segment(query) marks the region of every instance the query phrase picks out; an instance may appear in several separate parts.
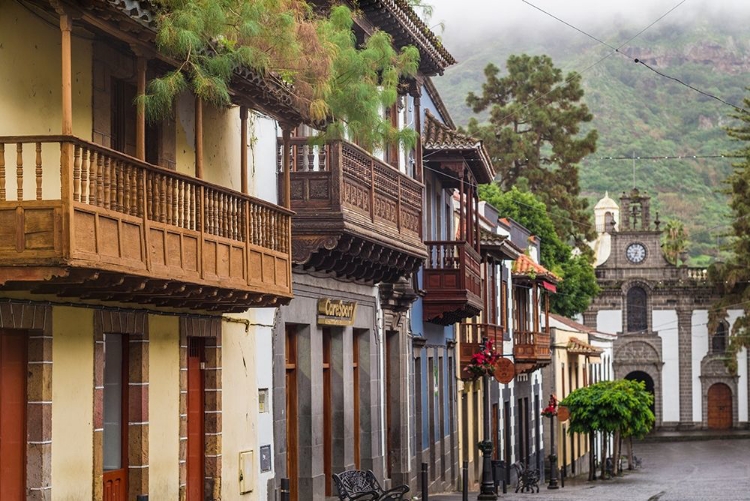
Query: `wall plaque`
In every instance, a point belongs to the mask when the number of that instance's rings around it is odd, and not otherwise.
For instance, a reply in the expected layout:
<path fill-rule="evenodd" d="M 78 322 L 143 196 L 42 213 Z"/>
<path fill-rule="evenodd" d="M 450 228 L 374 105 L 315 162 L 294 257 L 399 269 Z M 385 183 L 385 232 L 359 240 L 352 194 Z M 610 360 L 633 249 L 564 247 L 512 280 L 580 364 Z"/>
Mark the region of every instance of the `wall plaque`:
<path fill-rule="evenodd" d="M 510 383 L 514 379 L 515 375 L 515 365 L 510 359 L 506 358 L 501 358 L 497 360 L 494 369 L 494 376 L 497 381 L 504 384 Z"/>
<path fill-rule="evenodd" d="M 271 471 L 271 445 L 264 445 L 260 447 L 260 466 L 261 472 L 266 472 Z"/>
<path fill-rule="evenodd" d="M 356 307 L 357 305 L 356 301 L 349 301 L 326 299 L 318 299 L 318 316 L 317 318 L 318 324 L 325 325 L 346 326 L 350 326 L 354 324 Z"/>

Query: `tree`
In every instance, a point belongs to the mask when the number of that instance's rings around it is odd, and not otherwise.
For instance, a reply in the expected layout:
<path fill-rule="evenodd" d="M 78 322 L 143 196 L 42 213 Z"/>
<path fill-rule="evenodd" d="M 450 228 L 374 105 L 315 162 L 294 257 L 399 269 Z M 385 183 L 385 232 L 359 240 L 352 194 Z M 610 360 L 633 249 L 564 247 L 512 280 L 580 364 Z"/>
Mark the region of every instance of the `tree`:
<path fill-rule="evenodd" d="M 489 124 L 481 125 L 473 117 L 468 126 L 469 133 L 484 141 L 499 175 L 499 184 L 504 190 L 523 182 L 529 190 L 537 195 L 557 217 L 555 221 L 558 235 L 565 241 L 572 237 L 580 248 L 595 237 L 586 200 L 580 197 L 578 162 L 596 149 L 597 131 L 591 130 L 580 138 L 580 125 L 591 121 L 592 117 L 586 105 L 580 102 L 583 96 L 580 74 L 571 72 L 563 79 L 562 71 L 555 67 L 548 56 L 530 56 L 525 55 L 511 55 L 506 64 L 508 75 L 499 78 L 499 69 L 491 63 L 483 70 L 487 81 L 483 84 L 481 96 L 469 93 L 466 102 L 476 114 L 489 110 Z"/>
<path fill-rule="evenodd" d="M 144 99 L 149 119 L 158 119 L 170 113 L 175 97 L 188 87 L 199 97 L 219 107 L 230 105 L 230 81 L 238 69 L 247 68 L 263 76 L 280 80 L 294 93 L 300 107 L 313 121 L 328 122 L 324 139 L 338 139 L 346 134 L 365 148 L 371 149 L 400 141 L 410 147 L 416 140 L 414 131 L 407 128 L 399 132 L 382 116 L 381 109 L 396 103 L 399 78 L 416 76 L 420 52 L 411 45 L 396 53 L 391 37 L 383 31 L 375 30 L 360 47 L 353 32 L 353 12 L 344 6 L 333 6 L 327 15 L 318 14 L 305 0 L 157 0 L 158 9 L 156 42 L 160 51 L 179 63 L 179 67 L 150 82 Z"/>
<path fill-rule="evenodd" d="M 602 381 L 573 391 L 559 404 L 568 408 L 570 412 L 568 431 L 572 433 L 590 434 L 595 432 L 614 433 L 626 438 L 643 438 L 654 426 L 655 418 L 651 408 L 654 396 L 646 390 L 643 382 L 623 379 L 614 381 Z M 619 458 L 619 440 L 615 440 L 613 458 Z M 614 461 L 614 468 L 616 474 L 619 461 Z M 604 466 L 601 473 L 604 474 Z"/>
<path fill-rule="evenodd" d="M 495 207 L 503 217 L 510 217 L 527 228 L 530 232 L 541 239 L 540 261 L 542 265 L 562 278 L 562 282 L 558 287 L 558 292 L 551 296 L 551 310 L 569 318 L 585 311 L 591 300 L 599 291 L 592 263 L 591 251 L 574 255 L 572 247 L 563 242 L 558 235 L 545 205 L 540 198 L 529 192 L 522 191 L 514 187 L 504 194 L 497 184 L 479 186 L 479 197 Z"/>
<path fill-rule="evenodd" d="M 678 265 L 678 260 L 682 253 L 686 252 L 689 244 L 688 237 L 688 233 L 684 225 L 681 221 L 675 219 L 671 219 L 666 222 L 661 245 L 666 259 L 673 265 Z"/>
<path fill-rule="evenodd" d="M 725 365 L 732 374 L 737 373 L 737 353 L 744 347 L 750 348 L 750 317 L 747 312 L 750 301 L 750 110 L 750 97 L 743 100 L 744 109 L 737 112 L 731 116 L 738 121 L 737 125 L 726 128 L 727 134 L 742 145 L 733 154 L 738 160 L 732 164 L 734 170 L 727 180 L 731 208 L 733 217 L 732 228 L 732 239 L 729 245 L 732 255 L 726 263 L 716 263 L 709 268 L 709 278 L 720 294 L 720 299 L 714 303 L 709 311 L 708 329 L 710 333 L 715 332 L 718 324 L 726 318 L 730 306 L 743 308 L 744 314 L 733 323 L 729 344 L 726 351 Z"/>

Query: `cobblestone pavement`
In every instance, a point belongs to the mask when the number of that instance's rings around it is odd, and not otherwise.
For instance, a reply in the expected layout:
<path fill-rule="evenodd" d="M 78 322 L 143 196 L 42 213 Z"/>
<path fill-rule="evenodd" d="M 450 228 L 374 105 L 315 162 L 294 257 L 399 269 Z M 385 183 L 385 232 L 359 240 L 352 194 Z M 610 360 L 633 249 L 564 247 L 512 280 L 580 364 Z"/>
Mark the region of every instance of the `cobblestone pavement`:
<path fill-rule="evenodd" d="M 553 500 L 642 501 L 698 501 L 711 500 L 750 501 L 750 439 L 679 442 L 643 443 L 635 445 L 635 454 L 642 458 L 642 469 L 626 471 L 622 477 L 610 480 L 589 482 L 585 481 L 567 482 L 566 487 L 555 491 L 540 485 L 540 493 L 513 493 L 511 488 L 507 494 L 498 496 L 498 500 Z M 461 495 L 455 494 L 429 496 L 431 501 L 461 501 Z M 469 501 L 475 501 L 477 493 L 469 493 Z"/>

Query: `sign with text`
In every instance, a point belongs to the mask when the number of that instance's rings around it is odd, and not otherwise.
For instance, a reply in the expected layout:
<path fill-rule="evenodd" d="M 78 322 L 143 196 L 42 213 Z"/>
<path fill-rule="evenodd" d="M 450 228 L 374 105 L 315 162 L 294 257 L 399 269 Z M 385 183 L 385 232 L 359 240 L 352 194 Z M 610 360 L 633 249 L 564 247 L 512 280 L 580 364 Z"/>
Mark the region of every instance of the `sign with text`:
<path fill-rule="evenodd" d="M 318 316 L 317 318 L 318 324 L 324 325 L 345 326 L 349 326 L 354 324 L 356 307 L 357 305 L 356 301 L 349 301 L 326 299 L 318 299 Z"/>

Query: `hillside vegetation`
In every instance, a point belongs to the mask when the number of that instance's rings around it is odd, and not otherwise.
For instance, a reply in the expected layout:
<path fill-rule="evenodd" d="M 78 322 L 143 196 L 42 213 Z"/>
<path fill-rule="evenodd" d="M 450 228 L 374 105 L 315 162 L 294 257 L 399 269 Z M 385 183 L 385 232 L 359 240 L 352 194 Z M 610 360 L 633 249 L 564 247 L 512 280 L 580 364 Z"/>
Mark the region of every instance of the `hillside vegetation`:
<path fill-rule="evenodd" d="M 728 27 L 726 23 L 704 20 L 699 24 L 667 24 L 654 26 L 617 54 L 604 58 L 611 50 L 576 34 L 566 38 L 567 32 L 563 28 L 546 40 L 504 32 L 473 46 L 446 43 L 461 62 L 435 82 L 456 123 L 465 126 L 472 113 L 465 103 L 467 93 L 480 90 L 483 79 L 482 70 L 490 61 L 502 69 L 510 53 L 548 54 L 564 72 L 577 71 L 582 74 L 586 102 L 595 117 L 591 126 L 599 131 L 598 151 L 580 163 L 580 181 L 583 194 L 594 204 L 607 190 L 615 198 L 635 184 L 652 196 L 662 222 L 674 217 L 682 220 L 689 232 L 691 264 L 702 265 L 722 256 L 718 244 L 723 243 L 730 223 L 724 181 L 731 170 L 731 158 L 721 158 L 645 160 L 637 157 L 670 156 L 711 156 L 729 153 L 738 146 L 728 139 L 723 127 L 731 123 L 732 108 L 655 73 L 632 60 L 637 57 L 653 68 L 739 106 L 750 83 L 750 31 Z M 626 40 L 640 29 L 624 28 L 615 39 Z M 629 157 L 618 160 L 605 157 Z"/>

